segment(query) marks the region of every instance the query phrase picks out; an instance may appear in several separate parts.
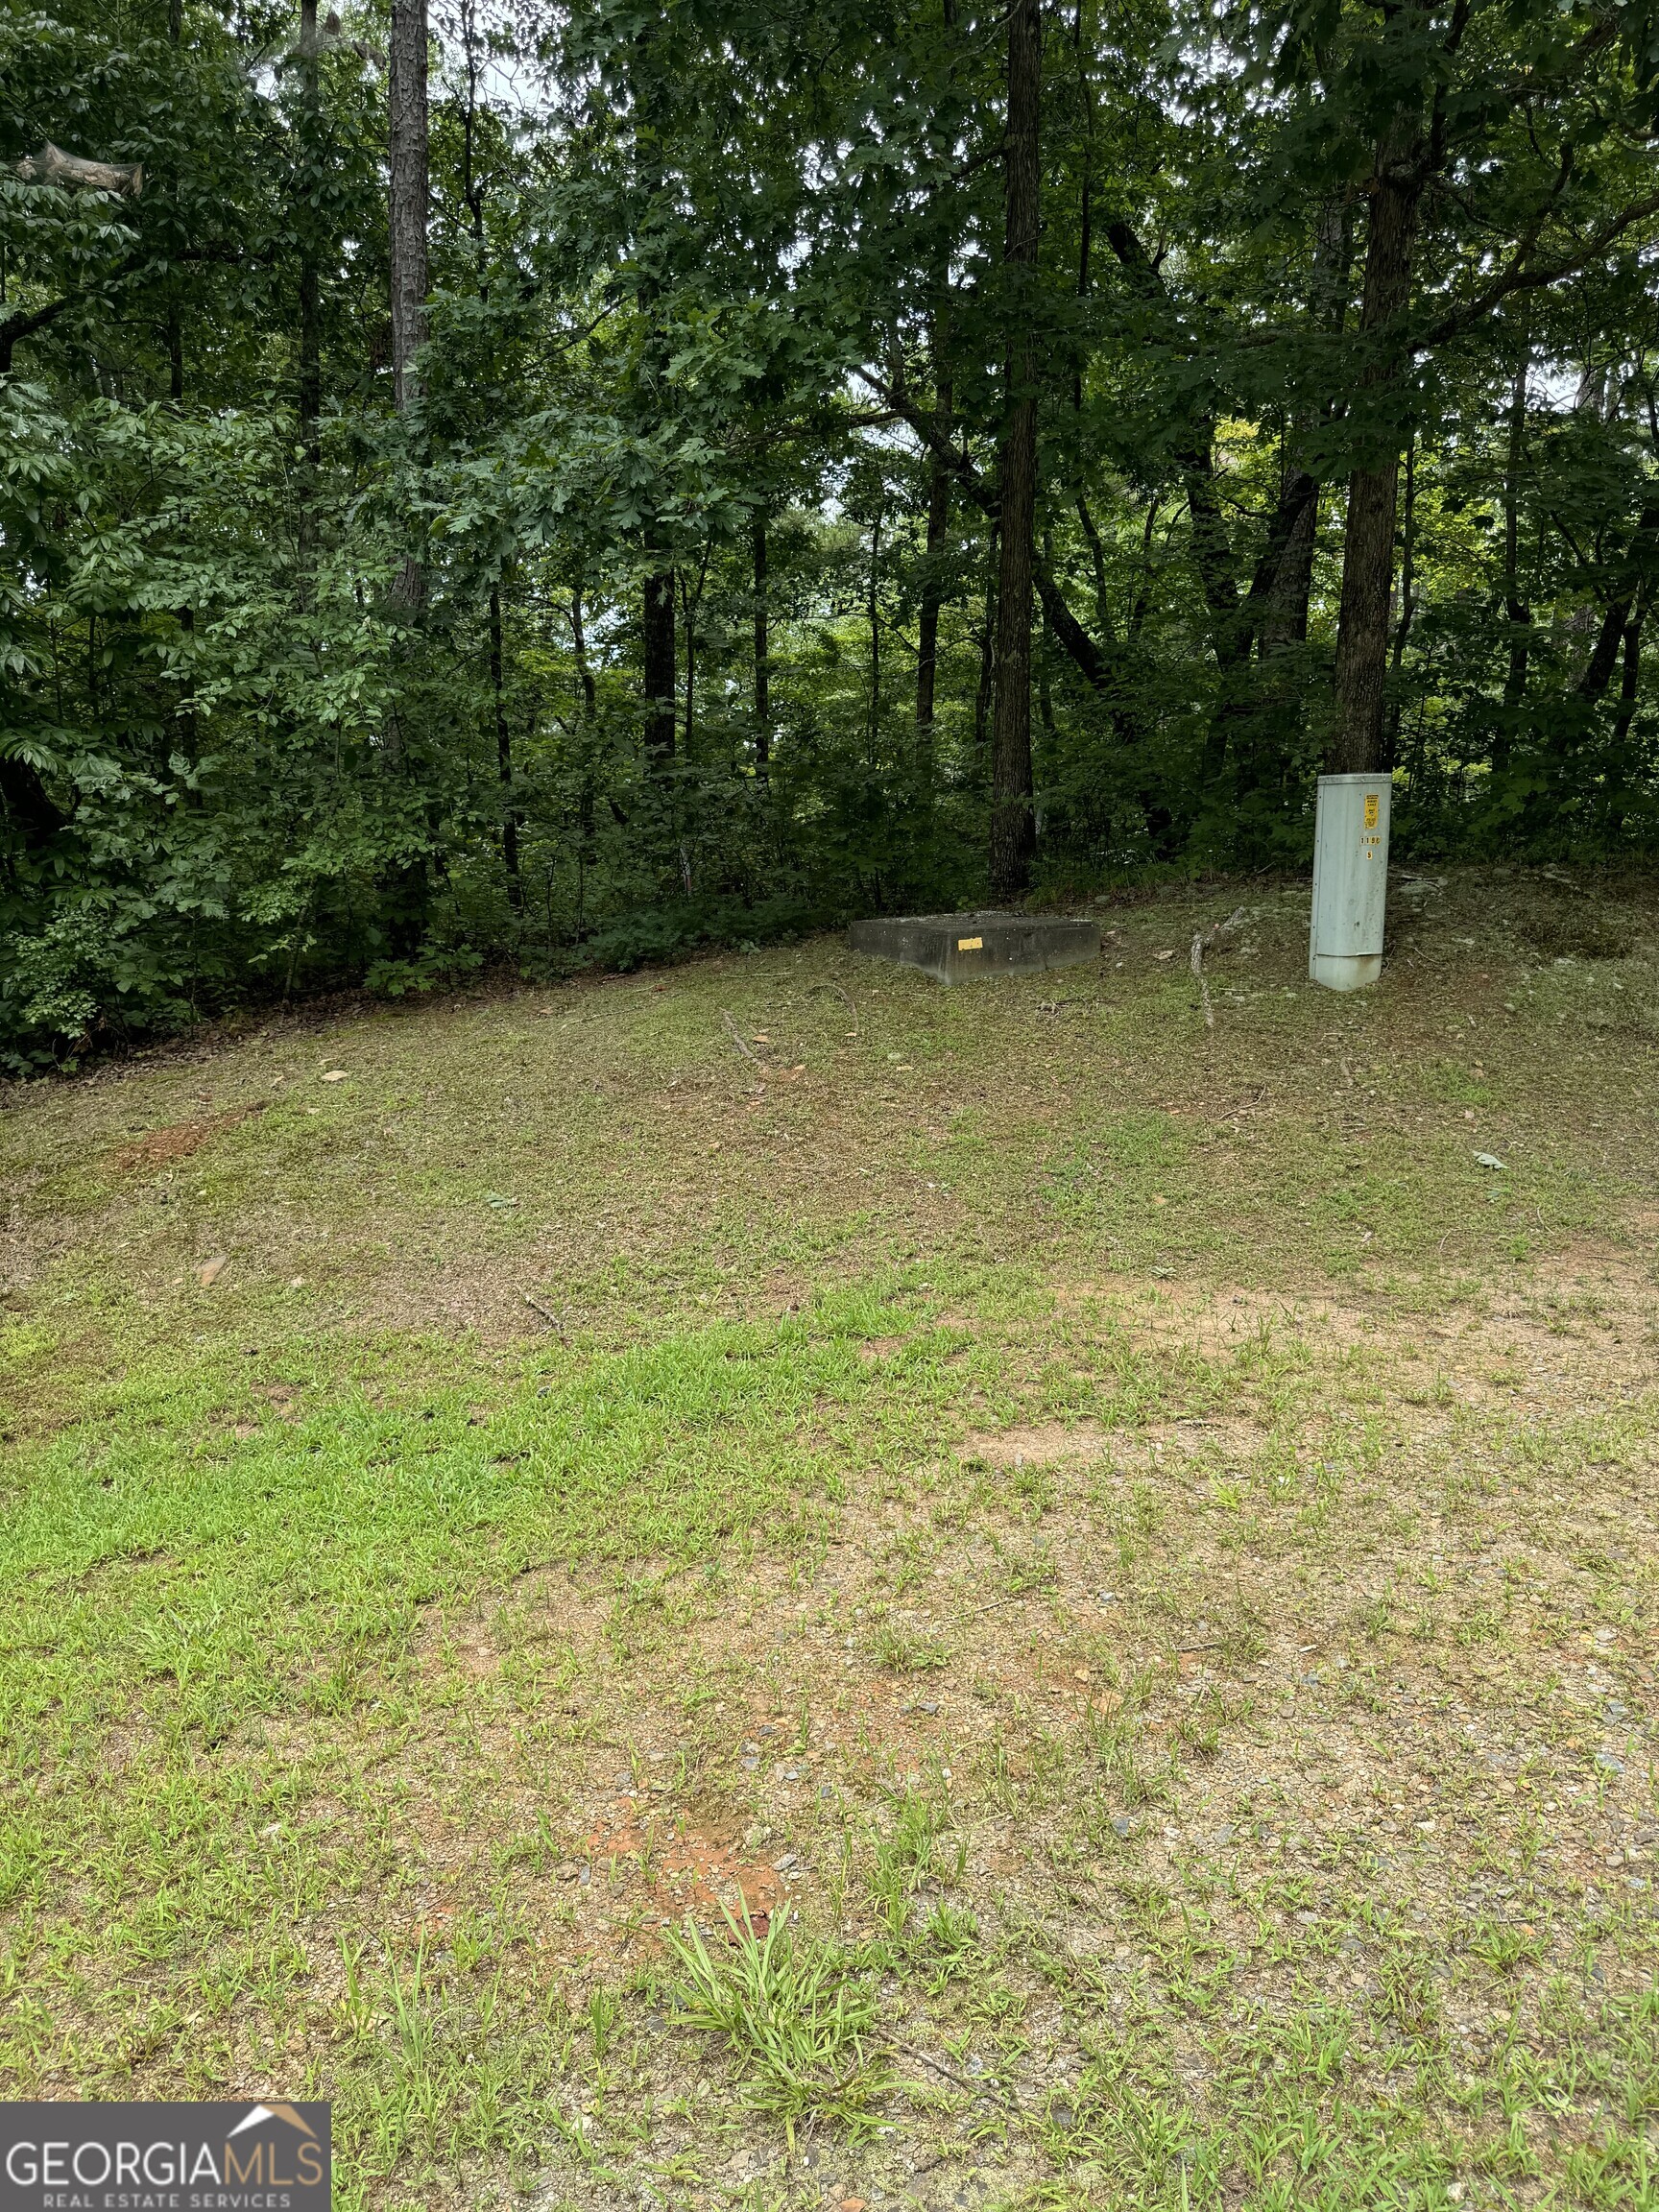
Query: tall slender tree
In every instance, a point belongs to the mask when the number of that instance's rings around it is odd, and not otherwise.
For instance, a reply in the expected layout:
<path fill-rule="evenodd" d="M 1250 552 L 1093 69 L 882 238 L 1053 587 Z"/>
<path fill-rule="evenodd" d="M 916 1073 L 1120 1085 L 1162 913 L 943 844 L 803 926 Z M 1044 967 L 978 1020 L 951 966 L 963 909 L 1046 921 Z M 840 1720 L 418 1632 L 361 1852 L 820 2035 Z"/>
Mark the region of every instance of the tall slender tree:
<path fill-rule="evenodd" d="M 993 713 L 990 878 L 994 898 L 1017 898 L 1027 887 L 1035 844 L 1031 738 L 1031 646 L 1037 467 L 1036 282 L 1041 223 L 1040 127 L 1043 53 L 1041 0 L 1013 0 L 1008 13 L 1004 159 L 1003 311 L 1006 319 L 1005 393 L 998 478 L 1000 546 L 998 595 L 997 682 Z"/>

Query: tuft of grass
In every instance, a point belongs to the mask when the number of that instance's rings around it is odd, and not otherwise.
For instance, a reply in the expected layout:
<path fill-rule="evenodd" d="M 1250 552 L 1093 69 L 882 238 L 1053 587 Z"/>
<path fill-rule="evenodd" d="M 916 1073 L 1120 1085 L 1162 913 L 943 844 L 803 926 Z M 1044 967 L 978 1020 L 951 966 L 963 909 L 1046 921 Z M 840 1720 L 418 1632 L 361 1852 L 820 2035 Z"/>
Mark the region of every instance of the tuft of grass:
<path fill-rule="evenodd" d="M 882 1623 L 878 1627 L 872 1642 L 873 1655 L 879 1666 L 888 1671 L 900 1673 L 923 1673 L 940 1671 L 948 1667 L 951 1655 L 949 1647 L 941 1641 L 907 1632 L 888 1623 Z"/>
<path fill-rule="evenodd" d="M 1508 1975 L 1515 1973 L 1524 1964 L 1538 1959 L 1544 1948 L 1532 1931 L 1486 1916 L 1477 1922 L 1467 1937 L 1468 1951 L 1498 1974 Z"/>
<path fill-rule="evenodd" d="M 760 1938 L 746 1910 L 740 1923 L 726 1911 L 732 1946 L 725 1954 L 713 1955 L 694 1923 L 668 1934 L 668 1946 L 682 1972 L 672 1993 L 680 2025 L 724 2036 L 749 2079 L 748 2101 L 754 2110 L 782 2124 L 792 2148 L 797 2127 L 807 2122 L 840 2127 L 856 2138 L 875 2130 L 874 2106 L 892 2085 L 891 2070 L 877 2035 L 878 2008 L 872 1974 L 844 1950 L 827 1943 L 808 1944 L 780 1916 Z"/>

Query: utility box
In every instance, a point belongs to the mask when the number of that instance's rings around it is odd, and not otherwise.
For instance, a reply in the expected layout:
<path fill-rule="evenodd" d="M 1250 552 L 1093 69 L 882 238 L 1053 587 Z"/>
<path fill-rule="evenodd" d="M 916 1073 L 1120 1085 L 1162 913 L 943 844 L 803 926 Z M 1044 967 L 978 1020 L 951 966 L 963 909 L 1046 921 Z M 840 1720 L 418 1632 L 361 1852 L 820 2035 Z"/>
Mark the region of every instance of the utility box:
<path fill-rule="evenodd" d="M 1380 977 L 1384 943 L 1391 785 L 1388 774 L 1341 774 L 1318 778 L 1310 953 L 1310 979 L 1333 990 L 1347 991 L 1374 984 Z"/>
<path fill-rule="evenodd" d="M 1088 920 L 991 911 L 902 918 L 877 918 L 853 924 L 848 935 L 853 951 L 911 965 L 947 985 L 981 977 L 1033 973 L 1096 959 L 1101 939 L 1097 923 Z"/>

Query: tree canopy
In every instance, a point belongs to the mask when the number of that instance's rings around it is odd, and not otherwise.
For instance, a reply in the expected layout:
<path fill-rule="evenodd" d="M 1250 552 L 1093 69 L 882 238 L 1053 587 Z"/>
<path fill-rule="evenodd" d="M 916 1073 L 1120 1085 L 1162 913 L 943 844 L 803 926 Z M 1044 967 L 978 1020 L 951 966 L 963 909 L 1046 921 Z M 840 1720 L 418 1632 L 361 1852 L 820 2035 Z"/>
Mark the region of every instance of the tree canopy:
<path fill-rule="evenodd" d="M 1607 0 L 595 0 L 346 5 L 62 0 L 0 23 L 0 1060 L 17 1070 L 238 1001 L 352 981 L 399 994 L 497 960 L 543 973 L 776 934 L 873 909 L 1067 894 L 1143 872 L 1301 865 L 1320 767 L 1392 769 L 1397 844 L 1411 854 L 1646 854 L 1659 835 L 1659 716 L 1644 634 L 1659 582 L 1659 18 Z"/>

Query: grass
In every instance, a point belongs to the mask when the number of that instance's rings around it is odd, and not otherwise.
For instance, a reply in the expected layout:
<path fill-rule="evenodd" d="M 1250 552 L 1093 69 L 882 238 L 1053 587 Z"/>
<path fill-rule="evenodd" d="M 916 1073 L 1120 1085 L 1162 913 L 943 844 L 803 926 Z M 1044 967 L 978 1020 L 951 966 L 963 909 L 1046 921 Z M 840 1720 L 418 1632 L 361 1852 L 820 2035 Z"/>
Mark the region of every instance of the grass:
<path fill-rule="evenodd" d="M 674 1991 L 679 2025 L 721 2033 L 754 2081 L 746 2099 L 751 2109 L 781 2124 L 791 2152 L 801 2122 L 836 2127 L 854 2140 L 874 2131 L 871 2105 L 893 2087 L 876 2041 L 878 2007 L 868 1971 L 829 1946 L 799 1941 L 780 1917 L 759 1936 L 746 1911 L 741 1922 L 725 1914 L 729 1947 L 713 1954 L 697 1927 L 668 1936 L 668 1951 L 683 1971 Z"/>
<path fill-rule="evenodd" d="M 13 2095 L 332 2097 L 343 2206 L 714 2204 L 1289 2205 L 1652 2204 L 1659 2057 L 1654 1956 L 1653 1112 L 1659 928 L 1648 891 L 1474 874 L 1395 896 L 1395 956 L 1378 993 L 1336 1000 L 1301 982 L 1305 893 L 1261 888 L 1243 950 L 1212 961 L 1216 1027 L 1204 1028 L 1184 948 L 1236 895 L 1114 908 L 1100 966 L 953 994 L 821 943 L 601 984 L 272 1022 L 3 1099 L 0 1127 L 0 2073 Z"/>

